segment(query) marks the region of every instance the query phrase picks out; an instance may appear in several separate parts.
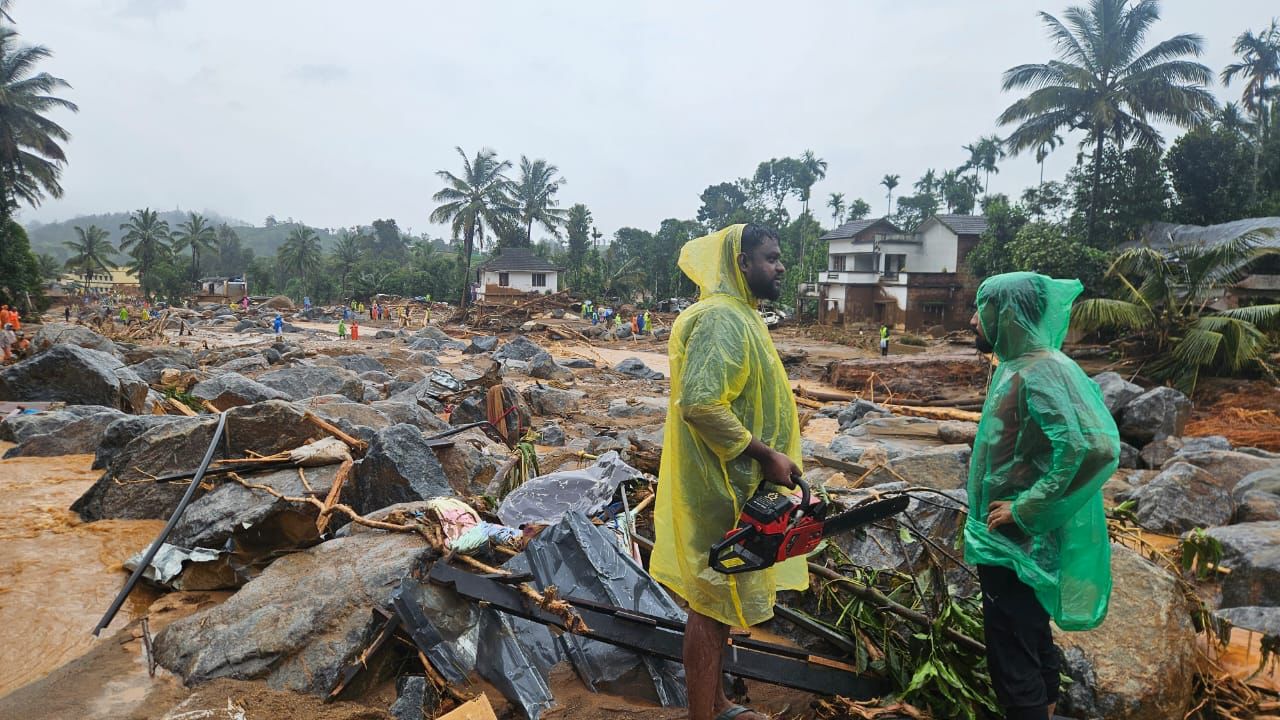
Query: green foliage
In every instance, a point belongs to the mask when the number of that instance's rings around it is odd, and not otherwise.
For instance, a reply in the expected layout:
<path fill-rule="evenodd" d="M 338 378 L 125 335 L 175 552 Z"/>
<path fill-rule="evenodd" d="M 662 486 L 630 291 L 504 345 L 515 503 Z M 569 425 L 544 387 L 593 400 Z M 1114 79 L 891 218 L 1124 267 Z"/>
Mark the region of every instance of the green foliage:
<path fill-rule="evenodd" d="M 187 220 L 179 225 L 173 236 L 173 243 L 172 248 L 174 252 L 180 252 L 189 248 L 192 254 L 192 282 L 198 281 L 200 273 L 200 256 L 212 251 L 217 241 L 216 231 L 202 215 L 192 212 Z"/>
<path fill-rule="evenodd" d="M 1075 211 L 1070 220 L 1073 234 L 1091 239 L 1088 244 L 1103 249 L 1109 249 L 1139 239 L 1141 228 L 1151 222 L 1163 220 L 1168 216 L 1171 194 L 1167 177 L 1158 151 L 1136 148 L 1121 152 L 1108 147 L 1102 155 L 1101 171 L 1095 174 L 1093 159 L 1075 167 L 1068 172 L 1067 183 L 1072 194 L 1072 206 Z M 1090 208 L 1093 212 L 1094 233 L 1089 232 Z"/>
<path fill-rule="evenodd" d="M 24 229 L 14 221 L 10 220 L 0 227 L 0 303 L 31 310 L 27 297 L 39 308 L 43 301 L 39 262 L 31 249 Z"/>
<path fill-rule="evenodd" d="M 749 213 L 747 209 L 747 195 L 743 188 L 744 180 L 737 183 L 725 182 L 709 186 L 699 195 L 702 202 L 696 217 L 708 230 L 714 231 L 730 225 L 746 221 Z"/>
<path fill-rule="evenodd" d="M 277 253 L 277 265 L 281 270 L 295 275 L 304 285 L 309 272 L 314 270 L 319 266 L 322 256 L 320 239 L 313 230 L 303 227 L 293 229 L 287 240 Z"/>
<path fill-rule="evenodd" d="M 849 202 L 845 217 L 845 221 L 847 222 L 866 218 L 871 212 L 871 207 L 865 200 L 858 198 Z"/>
<path fill-rule="evenodd" d="M 917 194 L 898 198 L 897 212 L 893 218 L 894 223 L 900 227 L 910 231 L 918 227 L 922 222 L 938 212 L 939 204 L 938 198 L 931 193 L 922 192 Z"/>
<path fill-rule="evenodd" d="M 468 158 L 460 147 L 455 147 L 463 162 L 463 172 L 460 176 L 446 170 L 437 171 L 437 175 L 447 185 L 433 196 L 434 201 L 440 203 L 430 215 L 431 222 L 450 223 L 453 238 L 463 240 L 464 271 L 459 280 L 461 304 L 464 308 L 469 300 L 467 289 L 473 252 L 478 242 L 483 243 L 486 228 L 494 229 L 509 224 L 510 209 L 515 204 L 512 198 L 513 182 L 503 173 L 511 167 L 510 162 L 498 160 L 495 151 L 485 148 L 477 152 L 474 159 Z"/>
<path fill-rule="evenodd" d="M 1179 541 L 1180 560 L 1183 571 L 1193 571 L 1199 580 L 1204 580 L 1211 576 L 1220 565 L 1223 555 L 1223 547 L 1217 539 L 1207 534 L 1203 528 L 1195 528 Z"/>
<path fill-rule="evenodd" d="M 127 222 L 121 225 L 120 229 L 124 234 L 120 241 L 120 250 L 129 254 L 132 259 L 129 269 L 137 275 L 143 292 L 146 297 L 151 297 L 160 286 L 160 279 L 151 277 L 153 271 L 160 269 L 161 264 L 167 262 L 172 252 L 171 243 L 171 232 L 168 222 L 160 219 L 157 213 L 148 207 L 133 213 Z"/>
<path fill-rule="evenodd" d="M 1025 225 L 1018 230 L 1013 241 L 1006 246 L 1009 261 L 1016 270 L 1036 272 L 1058 278 L 1079 278 L 1084 285 L 1088 294 L 1101 292 L 1103 281 L 1110 261 L 1106 253 L 1086 245 L 1076 237 L 1070 236 L 1063 225 L 1044 221 L 1035 221 Z"/>
<path fill-rule="evenodd" d="M 557 177 L 558 168 L 543 159 L 532 160 L 522 155 L 519 169 L 520 175 L 512 190 L 514 203 L 510 211 L 524 232 L 513 245 L 527 247 L 532 244 L 532 229 L 535 223 L 541 226 L 554 237 L 559 237 L 559 230 L 568 220 L 566 211 L 558 207 L 556 194 L 566 181 L 561 177 Z"/>
<path fill-rule="evenodd" d="M 83 281 L 87 282 L 92 274 L 109 272 L 108 262 L 118 251 L 110 244 L 108 231 L 95 225 L 91 225 L 86 229 L 76 226 L 74 229 L 77 235 L 77 240 L 64 243 L 74 254 L 65 263 L 65 268 L 77 272 Z"/>
<path fill-rule="evenodd" d="M 988 227 L 978 244 L 969 254 L 968 262 L 978 278 L 1013 271 L 1017 269 L 1009 257 L 1008 247 L 1016 237 L 1018 232 L 1028 221 L 1027 214 L 1020 206 L 1010 203 L 1008 198 L 1001 193 L 984 199 L 983 214 L 987 219 Z"/>

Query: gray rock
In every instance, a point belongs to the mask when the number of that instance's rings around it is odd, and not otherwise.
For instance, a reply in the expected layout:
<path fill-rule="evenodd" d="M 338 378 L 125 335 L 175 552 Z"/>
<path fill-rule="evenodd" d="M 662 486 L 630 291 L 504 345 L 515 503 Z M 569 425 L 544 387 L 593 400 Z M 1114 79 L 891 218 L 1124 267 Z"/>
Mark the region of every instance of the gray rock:
<path fill-rule="evenodd" d="M 1090 632 L 1055 632 L 1055 641 L 1066 659 L 1063 670 L 1074 682 L 1064 688 L 1057 714 L 1074 717 L 1138 720 L 1165 720 L 1182 717 L 1190 708 L 1196 672 L 1195 634 L 1188 606 L 1175 577 L 1125 547 L 1112 544 L 1112 566 L 1113 588 L 1107 617 L 1099 628 Z"/>
<path fill-rule="evenodd" d="M 397 424 L 378 432 L 366 454 L 357 467 L 356 482 L 346 488 L 350 495 L 350 503 L 361 515 L 394 504 L 454 494 L 443 469 L 420 429 L 409 424 Z"/>
<path fill-rule="evenodd" d="M 394 399 L 372 402 L 370 406 L 386 417 L 393 424 L 407 423 L 429 433 L 436 433 L 448 430 L 451 426 L 445 421 L 416 403 L 398 401 Z"/>
<path fill-rule="evenodd" d="M 546 350 L 523 335 L 518 335 L 500 347 L 493 355 L 494 359 L 501 360 L 514 360 L 529 362 L 540 353 L 546 352 Z"/>
<path fill-rule="evenodd" d="M 537 385 L 532 385 L 524 390 L 524 396 L 533 414 L 542 416 L 549 415 L 567 416 L 578 411 L 580 400 L 585 397 L 585 392 L 578 390 L 565 390 Z"/>
<path fill-rule="evenodd" d="M 246 319 L 245 320 L 241 320 L 233 327 L 233 331 L 239 333 L 258 328 L 258 324 L 254 321 Z"/>
<path fill-rule="evenodd" d="M 1113 372 L 1104 372 L 1092 378 L 1101 390 L 1104 403 L 1111 415 L 1117 415 L 1133 400 L 1144 393 L 1141 387 L 1124 379 L 1120 374 Z"/>
<path fill-rule="evenodd" d="M 242 374 L 249 372 L 255 372 L 268 369 L 269 365 L 267 360 L 261 353 L 249 356 L 233 359 L 212 368 L 212 372 L 233 372 Z"/>
<path fill-rule="evenodd" d="M 435 453 L 452 489 L 460 495 L 476 495 L 483 494 L 488 484 L 507 455 L 505 448 L 494 443 L 480 430 L 472 429 L 453 436 L 451 445 L 435 448 Z"/>
<path fill-rule="evenodd" d="M 1233 449 L 1228 439 L 1222 436 L 1205 436 L 1201 437 L 1194 437 L 1182 438 L 1182 444 L 1175 453 L 1179 455 L 1199 453 L 1212 450 L 1231 451 Z"/>
<path fill-rule="evenodd" d="M 1280 495 L 1273 493 L 1256 490 L 1250 490 L 1240 495 L 1236 503 L 1236 510 L 1232 521 L 1237 523 L 1275 521 L 1280 520 Z"/>
<path fill-rule="evenodd" d="M 646 380 L 660 380 L 665 377 L 663 374 L 652 370 L 645 365 L 640 359 L 632 357 L 625 359 L 615 366 L 614 370 L 628 376 Z"/>
<path fill-rule="evenodd" d="M 549 422 L 538 428 L 539 443 L 546 446 L 559 447 L 563 447 L 566 441 L 566 437 L 563 429 L 557 424 L 553 422 Z"/>
<path fill-rule="evenodd" d="M 610 418 L 629 419 L 639 417 L 658 417 L 667 415 L 667 402 L 664 398 L 641 397 L 627 398 L 616 398 L 610 401 L 607 413 Z"/>
<path fill-rule="evenodd" d="M 386 416 L 370 405 L 354 402 L 342 395 L 326 395 L 308 399 L 299 404 L 311 410 L 320 417 L 335 423 L 343 419 L 354 425 L 362 425 L 378 430 L 394 424 Z"/>
<path fill-rule="evenodd" d="M 15 457 L 52 456 L 91 453 L 97 448 L 107 427 L 118 420 L 128 416 L 118 410 L 104 408 L 103 412 L 81 417 L 58 428 L 56 432 L 29 437 L 22 443 L 8 450 L 3 457 L 8 458 Z"/>
<path fill-rule="evenodd" d="M 396 333 L 394 331 L 387 329 L 380 329 L 374 333 L 374 339 L 381 340 L 392 339 L 396 337 Z"/>
<path fill-rule="evenodd" d="M 828 446 L 830 453 L 840 460 L 851 463 L 858 463 L 866 449 L 866 445 L 846 435 L 836 435 Z"/>
<path fill-rule="evenodd" d="M 1280 462 L 1232 451 L 1216 450 L 1206 450 L 1198 452 L 1187 452 L 1181 451 L 1162 467 L 1177 463 L 1187 463 L 1202 468 L 1214 477 L 1219 486 L 1228 492 L 1244 478 L 1252 473 L 1280 467 Z"/>
<path fill-rule="evenodd" d="M 415 352 L 411 354 L 411 359 L 416 363 L 420 365 L 433 367 L 441 365 L 433 353 L 425 352 Z"/>
<path fill-rule="evenodd" d="M 1216 611 L 1217 616 L 1228 621 L 1235 627 L 1244 628 L 1269 635 L 1280 636 L 1280 607 L 1263 607 L 1253 606 L 1228 608 Z"/>
<path fill-rule="evenodd" d="M 281 392 L 295 400 L 322 395 L 340 394 L 358 402 L 362 400 L 364 395 L 364 386 L 356 374 L 350 371 L 327 367 L 288 367 L 269 372 L 258 377 L 258 382 Z"/>
<path fill-rule="evenodd" d="M 562 363 L 561 364 L 565 367 L 573 369 L 592 369 L 596 368 L 596 363 L 591 360 L 583 358 L 573 358 Z"/>
<path fill-rule="evenodd" d="M 854 423 L 860 420 L 869 412 L 885 412 L 881 406 L 859 399 L 851 402 L 838 412 L 837 417 L 840 429 L 844 430 L 854 425 Z"/>
<path fill-rule="evenodd" d="M 129 412 L 141 412 L 145 405 L 148 387 L 145 382 L 113 355 L 72 344 L 61 344 L 4 369 L 0 374 L 0 400 L 19 401 L 60 401 L 77 405 L 101 405 Z"/>
<path fill-rule="evenodd" d="M 269 365 L 274 365 L 280 362 L 282 355 L 280 351 L 273 347 L 264 349 L 261 354 L 267 361 Z"/>
<path fill-rule="evenodd" d="M 938 437 L 944 444 L 964 444 L 972 447 L 976 439 L 977 429 L 977 423 L 957 421 L 944 421 L 938 423 Z"/>
<path fill-rule="evenodd" d="M 968 478 L 971 449 L 968 445 L 946 445 L 916 453 L 904 455 L 890 461 L 888 467 L 893 473 L 883 467 L 875 469 L 866 478 L 865 485 L 870 486 L 899 481 L 905 481 L 911 485 L 927 487 L 939 490 L 949 490 L 966 488 Z"/>
<path fill-rule="evenodd" d="M 1142 461 L 1140 451 L 1136 448 L 1122 441 L 1120 444 L 1119 460 L 1118 467 L 1126 469 L 1137 469 L 1141 467 Z"/>
<path fill-rule="evenodd" d="M 165 519 L 172 513 L 187 486 L 180 483 L 156 483 L 152 477 L 196 469 L 212 438 L 217 418 L 211 416 L 176 417 L 170 422 L 154 426 L 114 453 L 103 475 L 70 508 L 87 521 L 106 519 Z M 266 456 L 294 448 L 325 435 L 310 423 L 304 422 L 302 409 L 290 403 L 275 400 L 248 406 L 236 407 L 228 411 L 224 441 L 214 457 L 245 457 L 250 451 Z"/>
<path fill-rule="evenodd" d="M 394 378 L 385 371 L 368 371 L 359 373 L 360 379 L 366 383 L 387 384 L 394 382 Z"/>
<path fill-rule="evenodd" d="M 1191 401 L 1182 393 L 1170 387 L 1156 387 L 1133 399 L 1122 411 L 1119 426 L 1121 437 L 1132 444 L 1141 446 L 1162 436 L 1181 436 L 1190 417 Z"/>
<path fill-rule="evenodd" d="M 503 405 L 508 408 L 514 407 L 516 409 L 506 416 L 505 423 L 508 437 L 520 437 L 531 425 L 531 412 L 522 395 L 511 386 L 503 385 Z M 450 424 L 457 426 L 487 420 L 486 393 L 476 391 L 461 401 L 450 416 Z"/>
<path fill-rule="evenodd" d="M 1140 456 L 1145 467 L 1152 468 L 1159 468 L 1171 459 L 1183 445 L 1183 441 L 1178 437 L 1166 436 L 1154 440 L 1141 449 Z"/>
<path fill-rule="evenodd" d="M 397 677 L 397 698 L 388 711 L 393 720 L 418 720 L 435 717 L 440 698 L 435 687 L 427 682 L 426 676 L 416 675 Z"/>
<path fill-rule="evenodd" d="M 269 400 L 287 400 L 291 399 L 288 395 L 235 372 L 227 372 L 196 384 L 191 390 L 191 394 L 198 399 L 206 400 L 222 410 L 236 406 L 250 405 Z"/>
<path fill-rule="evenodd" d="M 598 456 L 610 451 L 623 452 L 629 450 L 630 444 L 626 439 L 622 439 L 606 435 L 601 435 L 591 438 L 588 444 L 587 453 Z"/>
<path fill-rule="evenodd" d="M 498 337 L 494 336 L 477 336 L 472 338 L 471 342 L 464 351 L 464 354 L 479 354 L 491 352 L 497 348 L 499 341 Z"/>
<path fill-rule="evenodd" d="M 379 372 L 386 373 L 386 368 L 382 363 L 375 359 L 366 355 L 358 354 L 337 356 L 335 359 L 338 365 L 357 374 L 369 372 Z"/>
<path fill-rule="evenodd" d="M 69 405 L 59 410 L 46 411 L 16 415 L 0 420 L 0 440 L 20 444 L 33 437 L 55 433 L 63 427 L 82 418 L 113 411 L 115 409 L 99 405 Z"/>
<path fill-rule="evenodd" d="M 1137 518 L 1139 526 L 1152 531 L 1179 535 L 1196 527 L 1209 527 L 1228 524 L 1232 516 L 1233 504 L 1229 491 L 1220 486 L 1211 474 L 1195 466 L 1180 462 L 1172 462 L 1151 482 L 1134 490 L 1128 496 L 1138 502 Z"/>
<path fill-rule="evenodd" d="M 629 339 L 633 334 L 629 326 L 624 324 L 624 325 L 616 327 L 613 330 L 614 337 L 618 339 Z"/>
<path fill-rule="evenodd" d="M 97 446 L 92 469 L 105 469 L 120 451 L 138 436 L 144 435 L 159 427 L 175 423 L 191 422 L 192 418 L 173 415 L 126 415 L 106 426 Z"/>
<path fill-rule="evenodd" d="M 1280 496 L 1280 466 L 1255 471 L 1242 478 L 1233 489 L 1233 495 L 1238 498 L 1249 492 L 1263 492 Z"/>
<path fill-rule="evenodd" d="M 127 366 L 142 380 L 150 385 L 159 385 L 161 382 L 161 373 L 167 369 L 176 368 L 167 358 L 155 357 Z"/>
<path fill-rule="evenodd" d="M 1222 565 L 1232 570 L 1223 580 L 1221 607 L 1253 606 L 1257 605 L 1272 606 L 1280 605 L 1280 521 L 1242 523 L 1234 525 L 1209 529 L 1206 533 L 1219 541 L 1223 548 Z"/>
<path fill-rule="evenodd" d="M 413 333 L 414 337 L 432 339 L 438 342 L 446 343 L 455 342 L 454 339 L 438 327 L 432 324 Z"/>
<path fill-rule="evenodd" d="M 156 661 L 191 685 L 221 678 L 265 681 L 271 688 L 324 695 L 335 685 L 341 669 L 364 650 L 379 619 L 370 609 L 385 606 L 401 579 L 411 573 L 424 574 L 435 554 L 428 545 L 413 534 L 370 532 L 328 541 L 307 550 L 281 557 L 227 600 L 174 622 L 155 637 Z M 392 674 L 389 652 L 376 655 L 356 681 L 373 684 Z"/>
<path fill-rule="evenodd" d="M 39 353 L 44 352 L 58 345 L 74 345 L 107 353 L 115 353 L 117 349 L 115 344 L 110 340 L 87 327 L 54 322 L 42 325 L 31 339 L 32 353 Z"/>
<path fill-rule="evenodd" d="M 197 363 L 192 351 L 186 348 L 169 345 L 145 345 L 126 348 L 118 344 L 117 351 L 125 363 L 131 365 L 158 358 L 163 359 L 172 367 L 195 368 Z"/>
<path fill-rule="evenodd" d="M 571 382 L 574 378 L 573 372 L 557 364 L 549 353 L 543 352 L 535 356 L 529 362 L 527 373 L 531 376 L 538 379 L 553 380 L 564 382 Z"/>

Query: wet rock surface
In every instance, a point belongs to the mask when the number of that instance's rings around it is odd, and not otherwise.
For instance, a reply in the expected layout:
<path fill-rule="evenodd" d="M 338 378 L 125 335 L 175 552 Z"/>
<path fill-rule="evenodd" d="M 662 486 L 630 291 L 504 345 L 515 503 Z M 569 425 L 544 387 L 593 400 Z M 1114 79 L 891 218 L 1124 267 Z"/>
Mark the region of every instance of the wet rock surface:
<path fill-rule="evenodd" d="M 1139 386 L 1126 380 L 1116 372 L 1105 372 L 1097 375 L 1092 378 L 1101 390 L 1104 404 L 1113 415 L 1117 415 L 1132 401 L 1143 394 L 1143 389 Z"/>
<path fill-rule="evenodd" d="M 412 425 L 396 424 L 378 432 L 356 470 L 356 482 L 346 488 L 343 496 L 359 513 L 364 514 L 393 504 L 421 500 L 454 494 L 444 470 L 421 430 Z"/>
<path fill-rule="evenodd" d="M 198 383 L 191 390 L 191 395 L 198 399 L 207 401 L 220 409 L 253 404 L 270 400 L 291 400 L 289 395 L 257 382 L 235 372 L 228 372 Z"/>
<path fill-rule="evenodd" d="M 1184 394 L 1170 387 L 1157 387 L 1136 397 L 1123 408 L 1119 424 L 1120 433 L 1123 439 L 1137 446 L 1142 446 L 1155 439 L 1165 436 L 1181 436 L 1190 418 L 1191 402 Z"/>
<path fill-rule="evenodd" d="M 1138 503 L 1137 519 L 1140 526 L 1148 530 L 1177 535 L 1197 527 L 1224 525 L 1230 521 L 1234 510 L 1231 495 L 1214 476 L 1199 467 L 1183 462 L 1172 461 L 1161 473 L 1148 483 L 1132 491 L 1128 496 Z"/>
<path fill-rule="evenodd" d="M 626 358 L 615 366 L 613 370 L 628 376 L 644 380 L 660 380 L 664 378 L 664 375 L 651 369 L 641 360 L 637 358 Z"/>
<path fill-rule="evenodd" d="M 270 371 L 258 377 L 258 382 L 282 393 L 294 400 L 298 400 L 321 395 L 340 394 L 358 402 L 363 399 L 364 387 L 357 375 L 351 371 L 336 368 L 299 366 Z"/>
<path fill-rule="evenodd" d="M 1249 522 L 1206 530 L 1207 534 L 1219 541 L 1223 548 L 1222 564 L 1232 571 L 1222 580 L 1222 596 L 1220 607 L 1255 606 L 1280 606 L 1280 521 L 1262 522 Z"/>
<path fill-rule="evenodd" d="M 4 369 L 0 374 L 0 400 L 21 401 L 59 401 L 77 405 L 101 405 L 127 412 L 143 412 L 148 387 L 145 382 L 116 357 L 108 353 L 71 344 L 60 344 Z"/>
<path fill-rule="evenodd" d="M 33 351 L 37 353 L 46 351 L 58 345 L 72 345 L 101 351 L 107 353 L 115 353 L 117 349 L 116 344 L 104 336 L 84 326 L 61 323 L 56 322 L 43 324 L 36 332 L 31 340 Z M 129 362 L 139 362 L 140 360 L 129 360 Z"/>
<path fill-rule="evenodd" d="M 103 412 L 84 415 L 58 427 L 56 431 L 30 436 L 23 442 L 5 453 L 4 458 L 27 456 L 52 456 L 72 454 L 92 453 L 96 450 L 107 427 L 119 420 L 128 416 L 115 409 L 103 408 Z"/>

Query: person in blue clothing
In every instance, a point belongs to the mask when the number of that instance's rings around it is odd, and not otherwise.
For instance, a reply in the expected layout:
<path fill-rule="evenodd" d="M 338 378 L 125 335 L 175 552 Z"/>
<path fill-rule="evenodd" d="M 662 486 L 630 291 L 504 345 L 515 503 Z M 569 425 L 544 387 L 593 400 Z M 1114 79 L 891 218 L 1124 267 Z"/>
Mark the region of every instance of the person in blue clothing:
<path fill-rule="evenodd" d="M 274 333 L 277 341 L 281 340 L 282 336 L 283 320 L 281 314 L 276 313 L 273 322 Z"/>

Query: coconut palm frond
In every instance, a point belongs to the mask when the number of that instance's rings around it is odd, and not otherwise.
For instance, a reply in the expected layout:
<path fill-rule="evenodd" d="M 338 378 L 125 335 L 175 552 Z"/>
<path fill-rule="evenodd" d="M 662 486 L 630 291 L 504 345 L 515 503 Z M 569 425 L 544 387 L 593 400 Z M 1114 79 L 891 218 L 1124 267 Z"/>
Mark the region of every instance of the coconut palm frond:
<path fill-rule="evenodd" d="M 1246 322 L 1260 329 L 1280 329 L 1280 304 L 1268 304 L 1251 306 L 1222 311 L 1211 317 L 1219 317 Z"/>
<path fill-rule="evenodd" d="M 1253 324 L 1243 320 L 1219 315 L 1201 317 L 1188 331 L 1188 336 L 1199 334 L 1217 334 L 1221 339 L 1220 350 L 1222 356 L 1215 356 L 1213 363 L 1222 369 L 1232 372 L 1236 372 L 1259 361 L 1265 352 L 1266 335 Z"/>
<path fill-rule="evenodd" d="M 1153 321 L 1153 316 L 1149 309 L 1140 304 L 1107 298 L 1092 298 L 1075 303 L 1071 313 L 1071 329 L 1087 333 L 1106 328 L 1115 329 L 1142 330 L 1150 327 Z"/>

